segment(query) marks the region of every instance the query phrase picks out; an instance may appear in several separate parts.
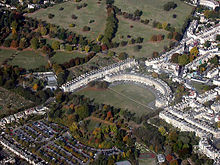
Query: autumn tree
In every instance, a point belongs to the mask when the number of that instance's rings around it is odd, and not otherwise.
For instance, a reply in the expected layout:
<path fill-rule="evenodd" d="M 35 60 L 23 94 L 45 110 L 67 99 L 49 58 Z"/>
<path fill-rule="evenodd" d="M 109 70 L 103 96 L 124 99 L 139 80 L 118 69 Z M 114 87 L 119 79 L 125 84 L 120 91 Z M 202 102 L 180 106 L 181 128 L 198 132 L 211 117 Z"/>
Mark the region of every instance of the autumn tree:
<path fill-rule="evenodd" d="M 27 42 L 25 38 L 21 38 L 19 44 L 19 48 L 23 49 L 27 47 Z"/>
<path fill-rule="evenodd" d="M 53 48 L 51 49 L 58 50 L 60 46 L 60 42 L 58 41 L 53 41 L 51 47 Z"/>
<path fill-rule="evenodd" d="M 39 40 L 35 37 L 31 39 L 30 44 L 31 42 L 31 47 L 36 50 L 37 48 L 38 50 L 39 44 Z"/>
<path fill-rule="evenodd" d="M 194 56 L 195 57 L 197 57 L 199 53 L 198 48 L 197 47 L 193 47 L 190 51 L 190 54 Z"/>
<path fill-rule="evenodd" d="M 11 45 L 11 47 L 16 48 L 18 47 L 18 43 L 17 40 L 12 40 Z"/>
<path fill-rule="evenodd" d="M 35 83 L 33 86 L 33 90 L 36 91 L 37 91 L 38 87 L 38 84 Z"/>

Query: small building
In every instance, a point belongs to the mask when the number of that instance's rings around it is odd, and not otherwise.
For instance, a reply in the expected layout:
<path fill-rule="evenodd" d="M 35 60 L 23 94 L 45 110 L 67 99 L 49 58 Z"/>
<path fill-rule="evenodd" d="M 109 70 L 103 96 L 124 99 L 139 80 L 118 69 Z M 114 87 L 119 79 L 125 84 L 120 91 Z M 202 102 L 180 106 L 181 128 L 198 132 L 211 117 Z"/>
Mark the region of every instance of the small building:
<path fill-rule="evenodd" d="M 157 154 L 157 159 L 159 163 L 162 163 L 166 161 L 164 160 L 166 160 L 164 155 L 163 154 L 159 154 L 158 156 Z"/>

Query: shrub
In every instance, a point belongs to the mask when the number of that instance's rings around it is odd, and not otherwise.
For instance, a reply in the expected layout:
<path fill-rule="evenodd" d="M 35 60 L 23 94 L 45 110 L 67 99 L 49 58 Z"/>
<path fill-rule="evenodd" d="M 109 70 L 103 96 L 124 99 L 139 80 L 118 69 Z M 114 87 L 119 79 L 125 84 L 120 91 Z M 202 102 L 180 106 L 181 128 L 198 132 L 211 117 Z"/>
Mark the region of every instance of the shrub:
<path fill-rule="evenodd" d="M 69 24 L 69 27 L 75 27 L 76 25 L 72 23 L 73 24 Z"/>
<path fill-rule="evenodd" d="M 89 23 L 91 23 L 95 22 L 95 20 L 90 20 Z"/>
<path fill-rule="evenodd" d="M 134 48 L 135 53 L 136 52 L 141 51 L 139 50 L 143 47 L 140 45 L 135 45 Z"/>
<path fill-rule="evenodd" d="M 122 46 L 126 46 L 127 45 L 127 41 L 121 41 L 120 45 Z"/>
<path fill-rule="evenodd" d="M 171 9 L 175 9 L 177 6 L 177 4 L 173 2 L 168 2 L 163 6 L 165 11 L 170 11 Z"/>
<path fill-rule="evenodd" d="M 49 13 L 48 16 L 49 19 L 51 19 L 55 16 L 53 14 Z"/>
<path fill-rule="evenodd" d="M 82 6 L 82 7 L 86 7 L 87 5 L 87 3 L 83 3 Z"/>
<path fill-rule="evenodd" d="M 78 18 L 76 15 L 72 14 L 71 18 L 75 20 Z"/>
<path fill-rule="evenodd" d="M 123 52 L 119 54 L 119 58 L 120 60 L 124 60 L 128 58 L 128 54 L 124 52 Z"/>
<path fill-rule="evenodd" d="M 90 27 L 86 26 L 84 26 L 83 29 L 83 31 L 90 31 Z"/>

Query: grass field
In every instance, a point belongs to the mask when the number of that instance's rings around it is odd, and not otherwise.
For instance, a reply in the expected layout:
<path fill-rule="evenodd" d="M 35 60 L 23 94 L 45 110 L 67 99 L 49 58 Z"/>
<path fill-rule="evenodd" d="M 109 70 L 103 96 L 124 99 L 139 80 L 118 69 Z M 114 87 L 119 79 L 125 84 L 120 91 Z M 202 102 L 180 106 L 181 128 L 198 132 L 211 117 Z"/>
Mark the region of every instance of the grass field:
<path fill-rule="evenodd" d="M 141 19 L 155 20 L 161 22 L 161 23 L 165 22 L 170 23 L 170 24 L 178 29 L 181 28 L 185 19 L 190 13 L 191 12 L 193 7 L 188 5 L 183 2 L 179 1 L 181 0 L 177 0 L 173 1 L 178 5 L 176 6 L 178 7 L 173 10 L 168 11 L 164 11 L 163 6 L 165 4 L 171 0 L 153 0 L 155 1 L 149 0 L 140 0 L 136 1 L 132 0 L 115 0 L 114 5 L 118 7 L 124 11 L 131 13 L 134 13 L 135 10 L 140 10 L 144 13 L 143 14 L 141 17 Z M 173 14 L 177 14 L 177 18 L 172 18 Z"/>
<path fill-rule="evenodd" d="M 4 60 L 5 60 L 15 53 L 16 51 L 15 50 L 5 49 L 0 49 L 0 63 L 4 62 Z"/>
<path fill-rule="evenodd" d="M 145 57 L 146 58 L 150 58 L 152 57 L 152 53 L 156 51 L 158 52 L 162 52 L 165 45 L 166 46 L 167 46 L 169 42 L 169 40 L 165 39 L 167 40 L 164 40 L 160 42 L 145 42 L 141 44 L 138 44 L 142 46 L 142 48 L 137 52 L 134 48 L 135 45 L 129 45 L 122 47 L 120 47 L 112 49 L 112 51 L 117 52 L 115 53 L 120 54 L 122 52 L 126 52 L 130 57 L 133 56 L 137 58 Z"/>
<path fill-rule="evenodd" d="M 120 16 L 118 16 L 119 22 L 118 26 L 118 30 L 116 34 L 115 40 L 126 40 L 127 35 L 129 35 L 133 38 L 141 37 L 144 38 L 144 41 L 149 41 L 152 36 L 152 35 L 161 34 L 165 35 L 169 33 L 168 32 L 164 30 L 160 29 L 152 28 L 152 26 L 146 25 L 143 24 L 139 22 L 126 19 Z M 133 28 L 129 27 L 132 26 L 133 26 Z M 125 38 L 122 38 L 123 37 Z"/>
<path fill-rule="evenodd" d="M 114 106 L 118 108 L 127 109 L 134 113 L 135 112 L 137 116 L 141 116 L 141 115 L 149 113 L 150 109 L 145 106 L 146 105 L 151 102 L 155 100 L 155 98 L 154 94 L 149 91 L 148 89 L 140 87 L 135 85 L 121 84 L 110 88 L 106 90 L 95 90 L 86 88 L 76 93 L 91 98 L 95 100 L 95 102 L 108 104 Z"/>
<path fill-rule="evenodd" d="M 97 4 L 98 0 L 94 1 L 95 0 L 84 0 L 81 2 L 75 2 L 71 1 L 59 4 L 49 8 L 45 9 L 41 9 L 33 13 L 28 15 L 28 16 L 43 20 L 63 27 L 83 35 L 88 37 L 91 39 L 95 39 L 98 35 L 99 34 L 103 32 L 105 28 L 105 21 L 107 16 L 106 14 L 105 7 L 106 9 L 105 1 L 100 1 L 100 4 Z M 83 3 L 87 3 L 88 5 L 89 6 L 77 10 L 76 6 Z M 84 26 L 88 26 L 92 29 L 88 32 L 83 32 L 82 29 Z M 48 16 L 49 12 L 55 15 L 52 19 L 49 19 Z M 75 20 L 71 18 L 72 14 L 76 15 L 78 18 Z M 74 27 L 68 27 L 70 26 L 68 25 L 73 23 L 77 25 Z M 88 23 L 91 21 L 90 20 L 94 20 L 96 21 L 92 23 Z M 65 9 L 61 10 L 58 10 L 62 7 Z"/>
<path fill-rule="evenodd" d="M 178 7 L 175 9 L 167 12 L 163 10 L 163 5 L 171 0 L 154 0 L 156 1 L 148 0 L 140 0 L 136 1 L 132 0 L 115 0 L 114 5 L 125 11 L 129 13 L 134 13 L 134 11 L 138 9 L 143 11 L 143 16 L 142 14 L 141 19 L 147 19 L 151 21 L 147 26 L 137 21 L 133 21 L 128 19 L 123 18 L 123 16 L 118 16 L 119 22 L 118 26 L 118 30 L 114 39 L 114 41 L 123 41 L 121 40 L 130 41 L 127 37 L 129 35 L 133 38 L 141 37 L 144 38 L 144 42 L 141 44 L 142 48 L 140 51 L 136 52 L 134 49 L 134 45 L 128 45 L 124 47 L 120 47 L 112 50 L 116 52 L 116 53 L 125 52 L 130 56 L 134 56 L 138 58 L 145 57 L 151 57 L 154 51 L 161 52 L 164 48 L 164 46 L 168 46 L 170 41 L 166 37 L 168 33 L 167 31 L 158 29 L 152 27 L 152 23 L 154 20 L 162 23 L 167 22 L 165 23 L 170 23 L 172 27 L 175 27 L 177 31 L 180 31 L 186 17 L 189 16 L 192 10 L 192 7 L 178 0 L 175 1 Z M 154 42 L 156 43 L 149 42 L 152 35 L 156 35 L 161 34 L 165 36 L 164 40 L 160 42 Z M 173 18 L 173 14 L 177 15 L 176 19 Z M 133 28 L 130 27 L 133 26 Z"/>
<path fill-rule="evenodd" d="M 76 51 L 74 52 L 73 52 L 57 51 L 55 55 L 51 58 L 51 62 L 52 61 L 58 64 L 62 64 L 69 61 L 71 59 L 78 57 L 85 57 L 86 55 Z"/>
<path fill-rule="evenodd" d="M 9 64 L 14 65 L 16 65 L 23 68 L 28 69 L 33 69 L 37 68 L 41 66 L 45 66 L 47 63 L 46 58 L 40 55 L 40 54 L 33 51 L 21 51 L 23 52 L 19 52 L 12 61 L 9 62 Z"/>

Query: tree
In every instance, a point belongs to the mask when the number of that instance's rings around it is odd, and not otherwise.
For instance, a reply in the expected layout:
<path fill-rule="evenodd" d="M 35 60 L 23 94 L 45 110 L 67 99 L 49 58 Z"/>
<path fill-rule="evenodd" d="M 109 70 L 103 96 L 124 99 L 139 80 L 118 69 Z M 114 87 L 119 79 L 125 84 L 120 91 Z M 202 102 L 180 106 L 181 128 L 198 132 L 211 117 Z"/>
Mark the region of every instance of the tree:
<path fill-rule="evenodd" d="M 171 62 L 176 63 L 178 63 L 178 57 L 181 55 L 177 53 L 174 53 L 171 57 Z"/>
<path fill-rule="evenodd" d="M 70 131 L 73 132 L 77 131 L 79 128 L 76 122 L 73 122 L 71 126 L 70 127 Z"/>
<path fill-rule="evenodd" d="M 210 41 L 206 41 L 204 44 L 205 47 L 208 48 L 211 46 L 211 42 Z"/>
<path fill-rule="evenodd" d="M 11 45 L 11 47 L 16 48 L 18 47 L 18 42 L 16 40 L 12 40 Z"/>
<path fill-rule="evenodd" d="M 102 40 L 103 36 L 102 34 L 99 34 L 96 40 L 98 42 L 100 42 Z"/>
<path fill-rule="evenodd" d="M 85 51 L 88 53 L 90 50 L 90 46 L 88 45 L 85 46 Z"/>
<path fill-rule="evenodd" d="M 193 47 L 190 51 L 190 54 L 194 56 L 194 57 L 198 57 L 196 56 L 200 53 L 199 52 L 197 47 Z"/>
<path fill-rule="evenodd" d="M 190 62 L 189 57 L 187 54 L 184 54 L 178 57 L 178 61 L 179 65 L 183 66 L 189 63 Z"/>
<path fill-rule="evenodd" d="M 53 41 L 51 47 L 53 48 L 51 49 L 58 50 L 60 46 L 60 42 L 58 41 Z"/>
<path fill-rule="evenodd" d="M 19 48 L 23 49 L 27 47 L 27 42 L 25 38 L 21 38 L 19 44 Z"/>
<path fill-rule="evenodd" d="M 35 83 L 33 87 L 33 90 L 36 91 L 37 91 L 38 87 L 38 84 Z"/>
<path fill-rule="evenodd" d="M 85 32 L 88 31 L 90 31 L 90 27 L 86 26 L 84 26 L 82 30 Z"/>
<path fill-rule="evenodd" d="M 49 19 L 52 19 L 54 16 L 54 14 L 49 13 L 48 16 Z"/>
<path fill-rule="evenodd" d="M 31 42 L 31 47 L 36 50 L 37 48 L 38 50 L 39 44 L 39 40 L 35 37 L 31 39 L 30 44 Z"/>
<path fill-rule="evenodd" d="M 162 24 L 162 28 L 165 29 L 166 29 L 168 25 L 169 24 L 165 22 Z"/>
<path fill-rule="evenodd" d="M 163 134 L 163 137 L 166 133 L 166 131 L 164 127 L 162 126 L 161 125 L 158 129 L 162 136 Z"/>
<path fill-rule="evenodd" d="M 140 17 L 143 13 L 143 12 L 137 9 L 136 11 L 135 9 L 134 16 L 136 17 Z"/>
<path fill-rule="evenodd" d="M 168 2 L 163 6 L 165 11 L 170 11 L 168 10 L 175 9 L 177 6 L 177 4 L 173 2 Z"/>
<path fill-rule="evenodd" d="M 87 105 L 83 105 L 83 107 L 81 104 L 79 107 L 78 105 L 75 109 L 75 111 L 79 116 L 79 117 L 81 120 L 89 116 L 90 112 L 89 114 L 89 109 Z"/>
<path fill-rule="evenodd" d="M 119 58 L 120 60 L 124 60 L 128 58 L 128 57 L 127 53 L 123 52 L 119 54 Z"/>
<path fill-rule="evenodd" d="M 217 41 L 220 41 L 220 35 L 217 35 L 216 38 Z"/>
<path fill-rule="evenodd" d="M 47 28 L 42 25 L 40 27 L 39 25 L 39 29 L 38 27 L 40 33 L 42 34 L 40 35 L 46 35 L 48 31 Z"/>
<path fill-rule="evenodd" d="M 151 41 L 155 42 L 156 40 L 157 42 L 157 37 L 158 36 L 154 35 L 151 37 Z"/>
<path fill-rule="evenodd" d="M 157 52 L 153 52 L 152 55 L 153 58 L 155 58 L 159 57 L 159 53 Z"/>
<path fill-rule="evenodd" d="M 11 44 L 11 40 L 10 39 L 6 39 L 3 44 L 4 47 L 10 47 Z"/>

